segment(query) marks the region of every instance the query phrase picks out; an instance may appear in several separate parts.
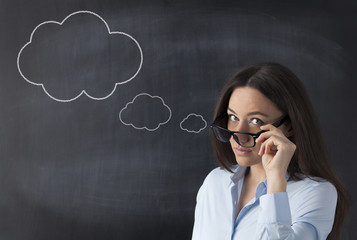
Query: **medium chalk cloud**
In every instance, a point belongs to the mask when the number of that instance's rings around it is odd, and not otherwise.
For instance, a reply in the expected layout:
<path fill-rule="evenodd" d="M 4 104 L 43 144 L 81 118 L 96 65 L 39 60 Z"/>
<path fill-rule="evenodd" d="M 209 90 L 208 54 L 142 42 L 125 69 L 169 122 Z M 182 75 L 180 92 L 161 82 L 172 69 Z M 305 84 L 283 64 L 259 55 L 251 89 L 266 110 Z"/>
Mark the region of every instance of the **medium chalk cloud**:
<path fill-rule="evenodd" d="M 153 96 L 147 93 L 141 93 L 136 95 L 132 101 L 128 102 L 124 108 L 119 112 L 119 119 L 124 125 L 133 127 L 138 130 L 156 131 L 158 129 L 163 125 L 169 122 L 171 118 L 172 114 L 171 110 L 168 105 L 166 105 L 164 101 L 161 97 L 157 96 Z"/>
<path fill-rule="evenodd" d="M 181 129 L 190 133 L 198 133 L 205 129 L 207 127 L 207 123 L 203 117 L 204 116 L 198 115 L 200 114 L 191 113 L 181 121 L 180 126 Z"/>

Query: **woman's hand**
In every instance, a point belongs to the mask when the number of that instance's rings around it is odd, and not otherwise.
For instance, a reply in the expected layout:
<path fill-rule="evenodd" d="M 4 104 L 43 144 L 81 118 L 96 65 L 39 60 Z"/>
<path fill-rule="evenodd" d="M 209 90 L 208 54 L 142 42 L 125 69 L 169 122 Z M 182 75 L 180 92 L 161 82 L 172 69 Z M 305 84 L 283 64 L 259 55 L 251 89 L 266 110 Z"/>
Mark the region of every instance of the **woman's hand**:
<path fill-rule="evenodd" d="M 261 144 L 259 155 L 262 156 L 262 164 L 264 168 L 267 178 L 267 193 L 280 192 L 286 191 L 286 172 L 289 165 L 291 159 L 296 149 L 296 145 L 287 138 L 281 130 L 270 124 L 261 127 L 262 130 L 268 131 L 263 133 L 257 138 L 256 142 Z"/>

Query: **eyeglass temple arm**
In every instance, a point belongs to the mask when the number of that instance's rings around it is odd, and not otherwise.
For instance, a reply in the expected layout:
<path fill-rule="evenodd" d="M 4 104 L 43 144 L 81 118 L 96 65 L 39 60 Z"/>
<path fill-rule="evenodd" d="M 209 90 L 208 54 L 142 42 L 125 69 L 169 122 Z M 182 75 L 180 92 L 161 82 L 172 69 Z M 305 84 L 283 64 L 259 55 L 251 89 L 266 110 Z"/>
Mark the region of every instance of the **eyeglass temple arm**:
<path fill-rule="evenodd" d="M 279 119 L 278 121 L 273 123 L 272 125 L 276 127 L 278 127 L 282 125 L 288 118 L 288 116 L 283 117 L 280 121 Z"/>

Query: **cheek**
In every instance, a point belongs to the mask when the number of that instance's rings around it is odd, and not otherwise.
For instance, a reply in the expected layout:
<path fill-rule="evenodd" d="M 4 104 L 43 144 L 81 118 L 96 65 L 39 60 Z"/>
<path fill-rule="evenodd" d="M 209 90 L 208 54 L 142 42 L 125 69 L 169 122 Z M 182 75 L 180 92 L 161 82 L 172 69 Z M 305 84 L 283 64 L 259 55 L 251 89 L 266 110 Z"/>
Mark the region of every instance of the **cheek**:
<path fill-rule="evenodd" d="M 232 136 L 230 139 L 230 143 L 232 150 L 233 148 L 238 146 L 238 144 L 234 139 Z"/>
<path fill-rule="evenodd" d="M 259 143 L 255 143 L 257 144 L 252 148 L 250 148 L 254 154 L 258 155 L 259 156 L 258 154 L 261 146 L 263 144 Z M 231 137 L 229 143 L 230 141 L 231 148 L 233 149 L 235 147 L 239 146 L 237 142 L 232 138 L 234 137 Z"/>
<path fill-rule="evenodd" d="M 256 144 L 252 149 L 253 152 L 259 153 L 260 148 L 262 144 L 260 143 L 256 143 Z"/>

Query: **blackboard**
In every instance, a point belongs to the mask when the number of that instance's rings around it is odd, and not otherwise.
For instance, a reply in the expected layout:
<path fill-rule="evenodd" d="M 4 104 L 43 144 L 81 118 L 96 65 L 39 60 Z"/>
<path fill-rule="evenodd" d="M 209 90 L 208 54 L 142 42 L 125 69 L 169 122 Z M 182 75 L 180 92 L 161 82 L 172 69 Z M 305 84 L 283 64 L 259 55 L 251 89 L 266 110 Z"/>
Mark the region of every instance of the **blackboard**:
<path fill-rule="evenodd" d="M 301 78 L 309 92 L 321 124 L 334 167 L 351 194 L 354 203 L 357 196 L 355 171 L 357 155 L 356 148 L 357 121 L 355 104 L 357 48 L 356 19 L 357 4 L 353 1 L 176 1 L 52 0 L 48 1 L 0 0 L 0 135 L 0 238 L 8 240 L 111 239 L 191 239 L 196 194 L 206 175 L 217 165 L 211 146 L 208 127 L 219 90 L 225 82 L 237 69 L 248 64 L 269 61 L 279 62 L 289 67 Z M 342 232 L 342 239 L 354 239 L 357 235 L 355 224 L 357 211 L 354 205 Z"/>

